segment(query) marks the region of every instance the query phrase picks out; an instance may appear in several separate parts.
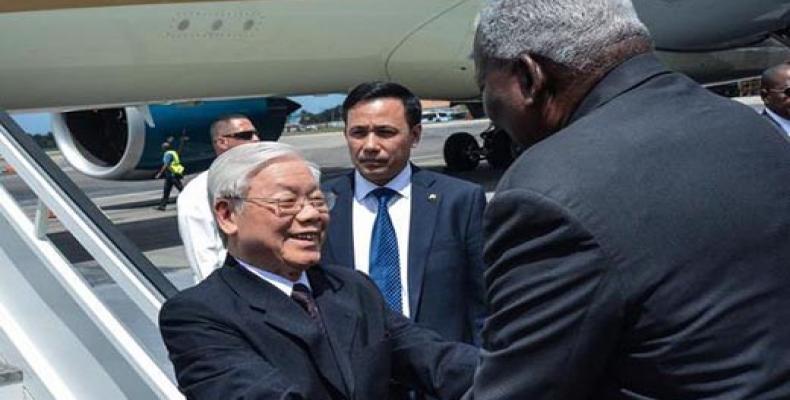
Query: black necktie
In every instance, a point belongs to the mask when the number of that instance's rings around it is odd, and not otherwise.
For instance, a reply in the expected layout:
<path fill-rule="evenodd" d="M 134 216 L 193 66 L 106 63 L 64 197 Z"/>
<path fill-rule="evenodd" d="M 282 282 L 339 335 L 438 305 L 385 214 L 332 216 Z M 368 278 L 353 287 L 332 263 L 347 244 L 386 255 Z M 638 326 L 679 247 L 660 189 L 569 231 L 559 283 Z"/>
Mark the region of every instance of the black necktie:
<path fill-rule="evenodd" d="M 315 301 L 310 292 L 310 289 L 305 285 L 301 283 L 294 284 L 291 296 L 309 315 L 314 320 L 321 324 L 319 311 Z"/>

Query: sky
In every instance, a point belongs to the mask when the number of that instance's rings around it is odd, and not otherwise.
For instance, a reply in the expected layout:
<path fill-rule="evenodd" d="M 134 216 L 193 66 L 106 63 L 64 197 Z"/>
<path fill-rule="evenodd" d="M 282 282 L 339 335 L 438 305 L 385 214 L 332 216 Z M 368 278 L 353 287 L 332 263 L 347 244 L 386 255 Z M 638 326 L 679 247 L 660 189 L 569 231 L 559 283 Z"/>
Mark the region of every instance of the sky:
<path fill-rule="evenodd" d="M 301 104 L 303 109 L 312 113 L 317 113 L 324 110 L 341 104 L 346 96 L 342 94 L 328 94 L 330 95 L 306 96 L 301 96 L 291 97 L 291 99 Z M 32 134 L 45 134 L 51 130 L 51 116 L 47 113 L 28 113 L 26 114 L 13 114 L 12 117 L 24 130 Z"/>

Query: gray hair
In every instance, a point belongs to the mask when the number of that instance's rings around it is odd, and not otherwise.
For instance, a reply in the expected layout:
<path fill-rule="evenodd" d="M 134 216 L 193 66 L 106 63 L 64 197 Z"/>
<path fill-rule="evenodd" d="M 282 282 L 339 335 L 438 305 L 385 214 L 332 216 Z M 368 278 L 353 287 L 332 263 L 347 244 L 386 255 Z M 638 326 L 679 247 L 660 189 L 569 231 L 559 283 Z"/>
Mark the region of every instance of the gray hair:
<path fill-rule="evenodd" d="M 650 42 L 648 30 L 638 18 L 631 0 L 493 0 L 482 10 L 475 41 L 475 57 L 484 60 L 513 60 L 526 53 L 542 56 L 562 65 L 581 70 L 596 64 L 607 47 L 629 38 L 642 38 Z"/>
<path fill-rule="evenodd" d="M 207 182 L 208 200 L 213 213 L 213 206 L 218 199 L 226 198 L 234 199 L 246 196 L 249 189 L 249 180 L 275 159 L 284 157 L 295 158 L 304 161 L 317 183 L 320 182 L 320 170 L 317 165 L 307 160 L 292 146 L 276 142 L 265 141 L 242 144 L 231 149 L 216 158 L 209 168 Z M 231 206 L 238 211 L 243 207 L 243 202 L 231 201 Z M 224 243 L 227 239 L 220 228 L 219 233 Z"/>

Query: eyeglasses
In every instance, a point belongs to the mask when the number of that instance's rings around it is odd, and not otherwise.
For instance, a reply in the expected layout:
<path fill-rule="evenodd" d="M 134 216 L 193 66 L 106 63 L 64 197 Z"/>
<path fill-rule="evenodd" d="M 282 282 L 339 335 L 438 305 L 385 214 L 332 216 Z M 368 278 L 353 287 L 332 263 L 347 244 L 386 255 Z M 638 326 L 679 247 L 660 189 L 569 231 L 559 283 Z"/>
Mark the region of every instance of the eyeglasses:
<path fill-rule="evenodd" d="M 766 91 L 774 93 L 783 93 L 785 96 L 790 97 L 790 87 L 785 87 L 787 88 L 779 89 L 766 89 Z"/>
<path fill-rule="evenodd" d="M 245 131 L 237 132 L 225 135 L 220 136 L 226 138 L 232 138 L 240 140 L 250 140 L 254 137 L 252 136 L 260 137 L 259 133 L 257 131 L 252 130 L 248 131 Z"/>
<path fill-rule="evenodd" d="M 320 195 L 300 199 L 292 198 L 275 198 L 253 197 L 231 197 L 227 199 L 245 201 L 253 203 L 260 202 L 270 204 L 274 204 L 277 216 L 281 217 L 298 215 L 307 203 L 320 213 L 327 213 L 334 207 L 336 196 L 333 192 Z"/>

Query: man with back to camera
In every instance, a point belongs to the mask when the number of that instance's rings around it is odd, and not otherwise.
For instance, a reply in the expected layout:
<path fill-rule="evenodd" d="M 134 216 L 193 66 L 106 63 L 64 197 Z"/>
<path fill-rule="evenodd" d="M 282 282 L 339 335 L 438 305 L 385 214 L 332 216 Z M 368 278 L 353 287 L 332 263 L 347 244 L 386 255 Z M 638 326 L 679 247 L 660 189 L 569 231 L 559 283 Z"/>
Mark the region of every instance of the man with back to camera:
<path fill-rule="evenodd" d="M 160 329 L 174 367 L 180 390 L 190 399 L 284 399 L 295 400 L 386 399 L 389 379 L 407 382 L 442 399 L 458 399 L 470 385 L 477 359 L 477 349 L 465 344 L 448 342 L 389 309 L 377 288 L 366 276 L 348 268 L 326 266 L 320 262 L 320 251 L 331 208 L 331 198 L 324 197 L 318 186 L 320 172 L 315 165 L 306 161 L 290 146 L 272 141 L 240 145 L 219 156 L 209 169 L 207 186 L 219 228 L 229 254 L 225 264 L 196 286 L 179 293 L 164 304 L 160 314 Z"/>
<path fill-rule="evenodd" d="M 207 181 L 208 171 L 204 171 L 188 183 L 177 199 L 178 221 L 179 231 L 190 266 L 193 271 L 197 283 L 202 280 L 214 270 L 222 266 L 225 260 L 226 250 L 220 238 L 208 199 L 207 188 Z M 219 118 L 211 125 L 210 130 L 212 145 L 217 156 L 234 147 L 242 144 L 259 141 L 259 135 L 255 127 L 248 117 L 241 114 L 231 114 Z"/>
<path fill-rule="evenodd" d="M 475 39 L 474 59 L 487 114 L 517 142 L 533 146 L 518 158 L 502 178 L 484 216 L 486 275 L 490 316 L 486 321 L 481 362 L 470 399 L 790 399 L 790 268 L 790 146 L 765 119 L 743 105 L 710 93 L 688 78 L 668 70 L 654 56 L 651 39 L 629 0 L 494 0 L 482 12 Z"/>
<path fill-rule="evenodd" d="M 788 61 L 765 70 L 762 76 L 760 93 L 765 106 L 763 114 L 783 132 L 790 137 L 790 61 Z"/>
<path fill-rule="evenodd" d="M 377 283 L 392 309 L 452 340 L 476 344 L 484 316 L 482 244 L 482 213 L 485 206 L 484 192 L 479 185 L 422 169 L 408 162 L 411 150 L 421 138 L 421 108 L 419 99 L 406 88 L 396 83 L 369 82 L 358 85 L 348 95 L 343 104 L 343 117 L 346 125 L 344 134 L 355 169 L 350 173 L 325 183 L 324 190 L 336 194 L 337 200 L 323 253 L 325 262 L 353 267 L 369 275 Z"/>

